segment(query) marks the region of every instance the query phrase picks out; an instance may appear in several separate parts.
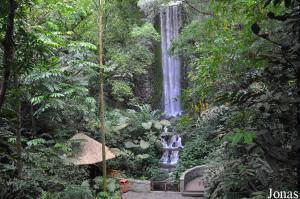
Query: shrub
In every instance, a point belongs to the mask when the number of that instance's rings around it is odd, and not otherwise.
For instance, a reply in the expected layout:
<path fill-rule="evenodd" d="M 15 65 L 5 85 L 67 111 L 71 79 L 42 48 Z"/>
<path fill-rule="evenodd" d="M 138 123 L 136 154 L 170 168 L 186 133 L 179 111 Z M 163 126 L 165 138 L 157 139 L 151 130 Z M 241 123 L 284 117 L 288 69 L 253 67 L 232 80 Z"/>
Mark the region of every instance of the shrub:
<path fill-rule="evenodd" d="M 135 177 L 151 178 L 153 174 L 153 170 L 147 168 L 157 167 L 161 153 L 160 148 L 159 135 L 162 130 L 163 125 L 169 124 L 169 122 L 165 120 L 159 120 L 161 113 L 157 110 L 152 110 L 149 105 L 144 105 L 142 106 L 136 106 L 138 110 L 132 110 L 132 109 L 124 111 L 116 110 L 110 112 L 109 117 L 112 131 L 110 135 L 111 137 L 109 145 L 113 148 L 118 148 L 118 156 L 113 160 L 109 161 L 110 167 L 115 169 L 124 171 L 126 176 Z M 118 114 L 118 118 L 114 116 Z"/>
<path fill-rule="evenodd" d="M 177 168 L 177 172 L 182 172 L 192 167 L 204 164 L 207 162 L 207 157 L 211 154 L 209 153 L 213 152 L 217 145 L 217 143 L 213 141 L 209 142 L 204 140 L 202 136 L 197 136 L 192 140 L 188 142 L 184 145 L 184 148 L 180 154 L 179 164 Z"/>

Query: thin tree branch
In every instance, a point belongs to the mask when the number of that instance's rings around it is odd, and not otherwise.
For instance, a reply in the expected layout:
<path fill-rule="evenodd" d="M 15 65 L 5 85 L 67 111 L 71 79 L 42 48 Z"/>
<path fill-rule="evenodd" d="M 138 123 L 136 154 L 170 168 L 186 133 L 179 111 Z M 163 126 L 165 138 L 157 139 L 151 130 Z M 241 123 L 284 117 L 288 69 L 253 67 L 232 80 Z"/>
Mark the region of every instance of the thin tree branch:
<path fill-rule="evenodd" d="M 185 0 L 182 2 L 186 4 L 196 11 L 201 14 L 204 15 L 214 16 L 213 13 L 206 12 L 200 11 L 200 10 L 196 8 L 192 5 L 190 4 L 192 3 L 188 2 L 188 0 Z"/>

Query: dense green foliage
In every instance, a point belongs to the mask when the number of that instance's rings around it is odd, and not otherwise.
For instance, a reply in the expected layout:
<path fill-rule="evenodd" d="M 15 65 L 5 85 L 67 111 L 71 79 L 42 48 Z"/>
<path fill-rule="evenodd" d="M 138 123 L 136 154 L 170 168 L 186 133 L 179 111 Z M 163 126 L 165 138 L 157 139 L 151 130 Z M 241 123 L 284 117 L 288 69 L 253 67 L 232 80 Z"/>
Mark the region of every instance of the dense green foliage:
<path fill-rule="evenodd" d="M 276 190 L 297 190 L 297 165 L 299 161 L 299 126 L 296 119 L 300 117 L 299 89 L 300 29 L 299 0 L 234 0 L 207 1 L 187 0 L 182 2 L 183 23 L 180 34 L 172 43 L 169 53 L 176 53 L 182 58 L 184 87 L 181 98 L 185 112 L 179 119 L 165 120 L 159 110 L 152 109 L 151 104 L 157 108 L 161 97 L 162 84 L 159 42 L 160 42 L 159 27 L 155 18 L 159 12 L 160 7 L 169 0 L 114 0 L 105 4 L 104 63 L 105 102 L 107 106 L 105 113 L 105 126 L 107 130 L 107 144 L 118 157 L 107 162 L 109 169 L 118 170 L 123 176 L 144 179 L 163 176 L 158 165 L 162 152 L 159 136 L 165 126 L 172 126 L 182 138 L 185 147 L 180 151 L 180 159 L 173 176 L 176 180 L 185 169 L 204 164 L 209 168 L 205 174 L 205 182 L 208 187 L 207 196 L 212 199 L 229 197 L 236 192 L 250 198 L 264 198 L 269 188 Z M 115 179 L 109 179 L 108 193 L 103 193 L 102 178 L 89 175 L 90 166 L 75 166 L 69 163 L 69 157 L 76 152 L 68 141 L 76 132 L 82 132 L 100 141 L 98 112 L 99 82 L 97 10 L 99 6 L 97 1 L 77 0 L 73 1 L 43 0 L 0 0 L 0 99 L 4 96 L 4 103 L 0 105 L 0 199 L 31 198 L 51 199 L 58 198 L 119 198 L 119 188 Z M 8 31 L 13 24 L 14 30 Z"/>
<path fill-rule="evenodd" d="M 197 164 L 204 164 L 199 159 L 210 161 L 207 176 L 207 182 L 209 186 L 208 195 L 212 198 L 223 198 L 224 194 L 229 197 L 230 192 L 242 192 L 247 195 L 256 191 L 267 191 L 269 187 L 279 190 L 296 190 L 297 179 L 296 175 L 297 157 L 297 148 L 295 144 L 297 139 L 297 110 L 299 110 L 299 104 L 296 99 L 298 95 L 298 76 L 299 46 L 299 10 L 297 1 L 268 1 L 261 3 L 254 1 L 210 1 L 206 7 L 211 16 L 201 17 L 202 13 L 195 11 L 195 15 L 189 19 L 177 41 L 173 43 L 173 47 L 185 60 L 190 68 L 189 77 L 190 85 L 185 91 L 183 97 L 186 109 L 190 110 L 188 115 L 182 118 L 190 118 L 183 121 L 188 131 L 196 132 L 196 139 L 186 144 L 183 154 L 199 160 Z M 201 150 L 196 150 L 194 143 L 207 143 L 206 148 L 213 147 L 216 140 L 225 142 L 208 155 Z M 224 103 L 230 111 L 225 115 L 215 110 L 214 105 L 219 106 Z M 212 117 L 213 123 L 206 123 L 207 118 L 206 111 Z M 186 166 L 187 159 L 180 165 L 188 168 L 192 166 L 193 162 Z M 210 103 L 208 110 L 204 111 L 206 102 Z M 199 7 L 203 6 L 195 1 L 192 5 Z M 191 6 L 187 6 L 186 10 L 191 10 Z M 178 129 L 182 130 L 182 124 Z M 206 128 L 203 133 L 202 128 Z M 186 132 L 186 136 L 191 134 Z"/>
<path fill-rule="evenodd" d="M 16 193 L 11 198 L 36 198 L 40 196 L 44 198 L 53 198 L 58 197 L 69 198 L 77 194 L 81 188 L 73 188 L 80 186 L 83 181 L 89 177 L 87 167 L 79 168 L 65 163 L 65 156 L 71 153 L 71 148 L 65 147 L 66 140 L 79 131 L 84 131 L 94 138 L 99 139 L 98 130 L 97 108 L 98 74 L 97 46 L 98 28 L 96 22 L 98 5 L 94 2 L 88 1 L 69 1 L 63 2 L 55 1 L 25 1 L 16 3 L 16 10 L 14 36 L 14 63 L 8 84 L 4 106 L 0 109 L 1 119 L 1 182 L 5 184 L 2 198 L 7 198 L 7 194 Z M 138 110 L 135 106 L 141 102 L 135 92 L 136 87 L 134 83 L 137 76 L 146 75 L 150 69 L 154 59 L 153 44 L 159 41 L 159 36 L 152 24 L 144 22 L 136 0 L 123 2 L 115 1 L 106 5 L 105 9 L 108 14 L 106 22 L 105 43 L 105 90 L 108 104 L 119 106 L 118 103 L 122 103 L 126 107 L 130 106 Z M 23 164 L 21 180 L 16 176 L 16 163 L 18 159 L 16 152 L 16 141 L 14 134 L 21 131 L 22 149 L 21 160 Z M 111 124 L 111 117 L 116 111 L 106 112 L 107 126 L 113 133 L 107 135 L 110 139 L 108 146 L 124 149 L 116 141 L 118 134 L 114 134 L 113 128 L 117 126 L 116 122 Z M 1 28 L 0 39 L 4 40 L 8 8 L 7 1 L 2 1 L 1 6 Z M 145 157 L 144 152 L 137 151 L 133 159 L 139 154 L 141 167 L 145 167 L 146 163 L 142 162 Z M 1 72 L 0 76 L 2 80 L 4 52 L 2 46 L 0 50 Z M 93 190 L 85 192 L 82 187 L 82 195 L 96 196 Z M 129 111 L 133 119 L 143 117 Z M 148 145 L 146 133 L 142 140 Z M 141 121 L 148 121 L 152 118 L 140 118 Z M 47 192 L 57 192 L 61 192 L 50 196 Z M 144 114 L 151 112 L 149 108 L 144 110 Z M 134 140 L 128 134 L 126 140 Z M 96 190 L 101 191 L 99 182 Z M 124 11 L 131 10 L 131 15 Z M 118 123 L 123 118 L 117 118 Z M 74 189 L 79 189 L 75 193 Z"/>
<path fill-rule="evenodd" d="M 142 105 L 144 106 L 139 106 L 137 111 L 131 109 L 125 111 L 115 110 L 110 113 L 108 119 L 113 129 L 109 139 L 112 147 L 117 148 L 118 153 L 118 157 L 110 162 L 111 167 L 117 170 L 121 170 L 125 172 L 124 174 L 130 177 L 139 177 L 148 178 L 152 177 L 151 173 L 153 169 L 157 168 L 160 154 L 161 152 L 159 138 L 160 131 L 162 130 L 162 124 L 164 124 L 164 120 L 159 121 L 160 114 L 157 110 L 151 111 L 150 105 Z"/>

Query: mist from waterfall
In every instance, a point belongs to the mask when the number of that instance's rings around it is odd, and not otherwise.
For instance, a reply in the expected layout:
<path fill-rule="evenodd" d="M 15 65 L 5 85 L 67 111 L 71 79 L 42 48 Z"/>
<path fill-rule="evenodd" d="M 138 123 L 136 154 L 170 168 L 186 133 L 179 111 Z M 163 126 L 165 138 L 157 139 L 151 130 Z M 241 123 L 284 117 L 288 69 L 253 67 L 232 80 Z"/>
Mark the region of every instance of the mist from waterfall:
<path fill-rule="evenodd" d="M 179 57 L 176 55 L 169 56 L 168 49 L 170 48 L 172 40 L 179 34 L 179 30 L 181 23 L 181 17 L 179 11 L 179 3 L 175 3 L 170 5 L 163 8 L 160 13 L 161 35 L 162 62 L 163 72 L 163 107 L 165 115 L 169 117 L 173 116 L 175 117 L 181 114 L 182 111 L 179 97 L 181 92 L 181 63 Z"/>

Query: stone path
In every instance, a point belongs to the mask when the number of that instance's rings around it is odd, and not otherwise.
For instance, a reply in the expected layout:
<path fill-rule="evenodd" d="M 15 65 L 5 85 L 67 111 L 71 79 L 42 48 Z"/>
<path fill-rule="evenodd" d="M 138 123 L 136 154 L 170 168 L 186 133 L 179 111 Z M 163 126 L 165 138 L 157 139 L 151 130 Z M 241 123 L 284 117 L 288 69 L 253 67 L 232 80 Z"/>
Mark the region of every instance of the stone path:
<path fill-rule="evenodd" d="M 129 192 L 122 195 L 122 199 L 202 199 L 202 197 L 186 197 L 182 196 L 179 192 L 172 192 L 154 191 L 156 192 L 145 193 Z"/>

